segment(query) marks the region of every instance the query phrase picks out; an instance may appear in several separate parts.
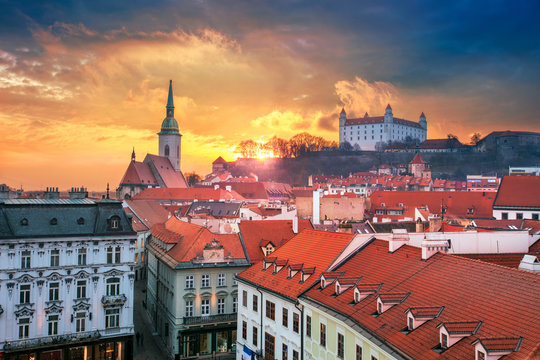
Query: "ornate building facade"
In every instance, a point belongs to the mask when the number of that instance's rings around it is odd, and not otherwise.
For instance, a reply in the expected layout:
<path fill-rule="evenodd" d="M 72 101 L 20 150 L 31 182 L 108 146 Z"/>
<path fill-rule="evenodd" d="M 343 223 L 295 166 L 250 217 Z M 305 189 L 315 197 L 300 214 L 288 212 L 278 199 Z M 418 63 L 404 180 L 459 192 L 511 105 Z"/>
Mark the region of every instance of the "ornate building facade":
<path fill-rule="evenodd" d="M 133 322 L 134 252 L 136 237 L 124 212 L 121 203 L 106 199 L 98 203 L 83 198 L 75 199 L 9 199 L 0 204 L 0 351 L 5 359 L 132 359 Z"/>

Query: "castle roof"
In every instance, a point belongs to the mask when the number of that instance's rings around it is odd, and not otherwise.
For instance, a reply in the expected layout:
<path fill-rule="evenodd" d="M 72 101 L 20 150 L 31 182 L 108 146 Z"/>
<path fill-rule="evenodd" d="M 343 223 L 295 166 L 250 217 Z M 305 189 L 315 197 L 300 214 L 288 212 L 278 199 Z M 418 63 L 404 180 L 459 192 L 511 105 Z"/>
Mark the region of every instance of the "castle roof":
<path fill-rule="evenodd" d="M 213 164 L 225 164 L 228 162 L 226 161 L 220 156 L 215 160 L 214 159 Z"/>
<path fill-rule="evenodd" d="M 421 153 L 416 153 L 416 154 L 413 159 L 410 163 L 411 164 L 426 164 L 427 162 L 423 160 L 420 154 Z"/>
<path fill-rule="evenodd" d="M 392 110 L 392 109 L 390 104 L 388 104 L 386 108 L 386 110 Z"/>

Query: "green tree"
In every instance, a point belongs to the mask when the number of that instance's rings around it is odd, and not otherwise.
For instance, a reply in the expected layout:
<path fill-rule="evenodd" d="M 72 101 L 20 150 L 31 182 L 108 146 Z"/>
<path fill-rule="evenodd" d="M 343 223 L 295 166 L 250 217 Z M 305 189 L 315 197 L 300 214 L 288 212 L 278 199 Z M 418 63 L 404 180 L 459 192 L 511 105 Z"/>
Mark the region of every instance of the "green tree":
<path fill-rule="evenodd" d="M 185 173 L 185 178 L 187 183 L 190 187 L 195 185 L 196 184 L 201 181 L 202 177 L 195 172 L 187 172 L 189 173 Z"/>

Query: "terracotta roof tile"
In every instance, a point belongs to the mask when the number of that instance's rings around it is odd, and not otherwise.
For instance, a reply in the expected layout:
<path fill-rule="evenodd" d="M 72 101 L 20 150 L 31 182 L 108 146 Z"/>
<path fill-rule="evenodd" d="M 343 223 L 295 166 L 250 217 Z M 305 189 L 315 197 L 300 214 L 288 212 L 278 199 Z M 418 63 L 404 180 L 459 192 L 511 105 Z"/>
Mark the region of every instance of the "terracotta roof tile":
<path fill-rule="evenodd" d="M 524 338 L 519 351 L 506 355 L 505 359 L 519 359 L 532 357 L 540 342 L 540 321 L 537 321 L 540 301 L 540 275 L 490 264 L 453 255 L 438 253 L 423 262 L 420 248 L 404 245 L 393 253 L 388 253 L 388 241 L 374 240 L 334 270 L 343 272 L 348 276 L 361 276 L 362 280 L 356 285 L 382 283 L 380 294 L 384 297 L 386 293 L 410 294 L 401 304 L 397 304 L 377 317 L 371 316 L 376 309 L 376 296 L 369 295 L 356 304 L 351 305 L 352 298 L 347 296 L 332 297 L 333 291 L 331 286 L 319 292 L 319 287 L 313 286 L 301 295 L 299 299 L 311 300 L 352 320 L 375 336 L 411 358 L 418 359 L 468 359 L 474 357 L 474 346 L 470 343 L 476 339 L 505 337 L 514 338 Z M 406 334 L 400 331 L 407 325 L 405 312 L 408 308 L 444 306 L 444 310 L 435 321 L 429 320 L 422 325 Z M 461 332 L 468 336 L 477 330 L 475 336 L 456 343 L 441 353 L 432 350 L 439 342 L 439 330 L 436 326 L 442 323 L 453 332 Z M 483 324 L 477 329 L 480 319 Z"/>
<path fill-rule="evenodd" d="M 439 316 L 442 312 L 444 308 L 444 306 L 434 306 L 432 307 L 412 307 L 408 309 L 415 318 L 434 318 Z"/>
<path fill-rule="evenodd" d="M 484 338 L 479 340 L 484 348 L 486 349 L 488 353 L 505 352 L 509 352 L 518 351 L 521 344 L 522 338 Z"/>
<path fill-rule="evenodd" d="M 127 169 L 120 182 L 120 185 L 150 185 L 154 186 L 159 185 L 153 174 L 148 164 L 143 162 L 131 161 Z"/>
<path fill-rule="evenodd" d="M 444 322 L 440 325 L 445 327 L 449 334 L 463 334 L 472 335 L 476 334 L 482 325 L 482 321 L 468 321 L 454 322 L 450 321 L 448 322 Z"/>
<path fill-rule="evenodd" d="M 313 283 L 321 272 L 327 268 L 335 258 L 352 239 L 354 235 L 348 234 L 336 233 L 332 233 L 314 230 L 304 230 L 291 239 L 272 254 L 279 259 L 287 259 L 291 263 L 304 263 L 303 273 L 308 273 L 313 269 L 313 274 L 303 283 L 300 282 L 298 276 L 288 279 L 288 271 L 281 271 L 274 275 L 266 271 L 260 271 L 264 268 L 262 263 L 258 263 L 237 275 L 239 278 L 249 282 L 257 284 L 269 290 L 296 300 L 297 295 Z"/>
<path fill-rule="evenodd" d="M 540 176 L 504 176 L 501 182 L 494 204 L 494 208 L 517 207 L 523 207 L 539 209 L 540 207 Z"/>
<path fill-rule="evenodd" d="M 194 200 L 211 200 L 218 201 L 223 200 L 227 201 L 234 200 L 243 200 L 243 197 L 233 191 L 234 192 L 228 192 L 224 190 L 220 189 L 197 187 L 193 187 L 189 188 L 149 188 L 144 190 L 132 198 L 135 199 L 160 200 L 193 201 Z"/>

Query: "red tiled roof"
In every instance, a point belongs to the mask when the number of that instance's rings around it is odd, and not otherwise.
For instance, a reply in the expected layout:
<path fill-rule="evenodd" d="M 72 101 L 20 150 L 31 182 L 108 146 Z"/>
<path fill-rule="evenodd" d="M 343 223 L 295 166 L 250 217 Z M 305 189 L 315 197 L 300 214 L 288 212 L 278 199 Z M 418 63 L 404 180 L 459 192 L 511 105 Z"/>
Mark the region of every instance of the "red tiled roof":
<path fill-rule="evenodd" d="M 403 215 L 399 215 L 399 219 L 406 217 L 414 218 L 414 209 L 427 206 L 430 213 L 441 215 L 441 207 L 446 208 L 446 212 L 445 217 L 484 218 L 492 218 L 492 206 L 494 199 L 494 194 L 490 193 L 474 192 L 444 191 L 375 191 L 370 195 L 371 205 L 370 213 L 375 214 L 376 209 L 383 208 L 381 204 L 384 203 L 386 207 L 392 207 L 399 206 L 400 202 L 404 207 L 404 211 Z M 389 217 L 389 215 L 372 215 L 379 217 Z M 474 209 L 472 214 L 468 214 L 468 209 Z"/>
<path fill-rule="evenodd" d="M 413 159 L 410 163 L 411 164 L 426 164 L 426 161 L 424 161 L 420 154 L 421 153 L 416 153 L 416 154 Z"/>
<path fill-rule="evenodd" d="M 215 234 L 210 232 L 207 228 L 179 220 L 175 217 L 172 217 L 163 224 L 156 224 L 151 228 L 152 235 L 165 243 L 175 243 L 175 245 L 166 253 L 178 262 L 188 262 L 202 253 L 204 247 L 214 239 L 218 240 L 224 248 L 225 256 L 228 256 L 229 251 L 232 258 L 237 259 L 246 259 L 241 241 L 237 234 Z"/>
<path fill-rule="evenodd" d="M 144 162 L 150 164 L 150 167 L 154 166 L 158 176 L 162 179 L 164 183 L 167 188 L 186 188 L 187 184 L 182 173 L 175 171 L 168 157 L 147 154 L 145 158 Z"/>
<path fill-rule="evenodd" d="M 133 197 L 133 199 L 171 200 L 181 201 L 206 200 L 212 200 L 216 201 L 223 200 L 227 201 L 234 200 L 243 200 L 243 197 L 234 191 L 228 192 L 222 189 L 207 188 L 201 187 L 193 187 L 189 188 L 152 188 L 146 189 Z"/>
<path fill-rule="evenodd" d="M 495 352 L 507 352 L 518 351 L 521 342 L 521 338 L 487 338 L 483 339 L 479 339 L 482 345 L 487 351 L 488 353 Z"/>
<path fill-rule="evenodd" d="M 124 210 L 126 214 L 130 214 L 133 216 L 132 219 L 132 226 L 133 230 L 137 232 L 150 230 L 149 229 L 129 208 L 124 208 Z"/>
<path fill-rule="evenodd" d="M 440 324 L 440 325 L 445 327 L 449 334 L 465 334 L 472 335 L 477 333 L 480 328 L 482 324 L 480 321 L 460 321 L 456 322 L 448 321 L 449 322 L 444 322 Z"/>
<path fill-rule="evenodd" d="M 477 338 L 509 337 L 513 338 L 524 337 L 519 352 L 508 354 L 504 359 L 522 359 L 532 355 L 539 345 L 540 337 L 540 322 L 538 318 L 538 305 L 540 301 L 540 275 L 502 267 L 456 256 L 438 253 L 423 262 L 420 248 L 404 245 L 393 253 L 388 253 L 388 241 L 374 240 L 334 270 L 346 272 L 346 276 L 362 276 L 361 283 L 382 283 L 381 292 L 410 293 L 406 300 L 375 317 L 371 315 L 376 311 L 376 295 L 369 295 L 355 305 L 351 305 L 354 289 L 348 289 L 336 297 L 330 286 L 322 290 L 317 284 L 301 295 L 301 299 L 312 300 L 359 324 L 370 333 L 412 359 L 474 359 L 474 346 L 470 343 Z M 407 325 L 405 309 L 421 306 L 444 306 L 444 310 L 436 320 L 430 320 L 407 334 L 400 331 Z M 479 321 L 483 321 L 475 336 L 456 343 L 440 354 L 431 350 L 439 344 L 439 324 L 443 323 L 453 331 L 472 333 L 477 327 Z M 475 322 L 468 325 L 452 324 L 464 321 Z"/>
<path fill-rule="evenodd" d="M 533 135 L 540 136 L 540 133 L 538 132 L 515 131 L 506 130 L 504 131 L 495 131 L 486 136 L 487 137 L 492 135 L 497 137 L 516 136 L 529 135 Z"/>
<path fill-rule="evenodd" d="M 277 247 L 281 246 L 288 242 L 294 235 L 292 228 L 292 220 L 242 220 L 239 225 L 240 232 L 251 263 L 255 263 L 262 260 L 263 256 L 261 248 L 263 241 L 267 242 L 270 241 Z M 300 232 L 305 229 L 312 229 L 312 226 L 309 220 L 298 220 L 298 231 Z"/>
<path fill-rule="evenodd" d="M 427 306 L 425 307 L 412 307 L 408 309 L 412 314 L 415 318 L 433 318 L 438 317 L 441 313 L 443 311 L 444 307 L 440 306 L 433 306 L 429 307 Z"/>
<path fill-rule="evenodd" d="M 151 200 L 125 200 L 128 206 L 143 223 L 150 229 L 154 224 L 161 223 L 165 222 L 169 217 L 169 211 L 165 210 L 157 201 Z"/>
<path fill-rule="evenodd" d="M 135 184 L 152 185 L 154 186 L 158 184 L 148 164 L 143 162 L 131 161 L 123 176 L 122 180 L 120 181 L 120 185 L 130 184 L 131 185 Z"/>
<path fill-rule="evenodd" d="M 227 162 L 220 156 L 212 163 L 215 164 L 226 164 Z"/>
<path fill-rule="evenodd" d="M 459 140 L 455 139 L 428 139 L 418 145 L 420 149 L 441 149 L 456 148 L 460 148 L 464 146 L 462 144 Z"/>
<path fill-rule="evenodd" d="M 263 266 L 262 261 L 256 264 L 238 274 L 239 278 L 249 282 L 254 283 L 276 293 L 286 296 L 292 299 L 296 299 L 297 295 L 313 283 L 317 278 L 332 262 L 343 249 L 353 238 L 353 234 L 333 233 L 306 229 L 291 239 L 272 254 L 272 257 L 289 260 L 290 263 L 299 264 L 304 264 L 303 272 L 308 271 L 311 266 L 315 272 L 304 283 L 300 283 L 301 274 L 297 274 L 292 278 L 288 280 L 288 271 L 282 270 L 275 275 L 269 271 L 263 271 Z"/>
<path fill-rule="evenodd" d="M 540 176 L 504 176 L 501 182 L 494 204 L 494 208 L 501 207 L 515 207 L 540 208 Z"/>

